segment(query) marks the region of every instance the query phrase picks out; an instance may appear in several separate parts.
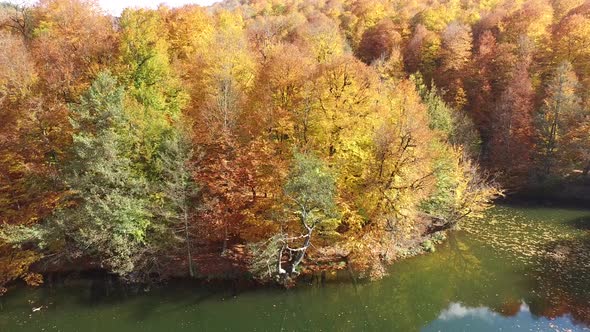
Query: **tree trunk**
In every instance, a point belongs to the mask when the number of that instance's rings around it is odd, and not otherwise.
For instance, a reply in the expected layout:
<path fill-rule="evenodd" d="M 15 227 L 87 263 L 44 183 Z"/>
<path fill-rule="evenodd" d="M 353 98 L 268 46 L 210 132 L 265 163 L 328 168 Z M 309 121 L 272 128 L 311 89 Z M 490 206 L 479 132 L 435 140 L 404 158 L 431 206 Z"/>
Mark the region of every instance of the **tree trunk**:
<path fill-rule="evenodd" d="M 290 269 L 290 274 L 295 273 L 296 269 L 298 266 L 302 261 L 305 255 L 307 248 L 310 246 L 311 242 L 311 236 L 313 229 L 314 228 L 310 228 L 307 235 L 306 235 L 304 243 L 302 247 L 296 252 L 295 259 L 294 259 Z"/>
<path fill-rule="evenodd" d="M 185 238 L 187 249 L 187 254 L 189 270 L 189 274 L 191 278 L 194 278 L 194 270 L 192 258 L 191 246 L 189 233 L 188 226 L 188 216 L 185 209 L 185 211 L 183 215 L 185 230 Z"/>
<path fill-rule="evenodd" d="M 225 255 L 228 248 L 228 236 L 229 238 L 228 231 L 228 227 L 229 226 L 225 225 L 224 230 L 225 235 L 224 237 L 222 251 L 221 256 Z"/>

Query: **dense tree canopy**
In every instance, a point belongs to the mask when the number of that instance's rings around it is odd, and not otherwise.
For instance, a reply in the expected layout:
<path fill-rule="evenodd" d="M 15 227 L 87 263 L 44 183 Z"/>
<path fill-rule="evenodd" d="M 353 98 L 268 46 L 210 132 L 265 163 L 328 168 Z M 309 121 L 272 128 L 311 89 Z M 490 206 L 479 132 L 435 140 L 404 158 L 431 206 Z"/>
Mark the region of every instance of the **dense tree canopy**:
<path fill-rule="evenodd" d="M 110 17 L 91 0 L 42 0 L 28 8 L 0 3 L 0 287 L 19 277 L 34 285 L 42 281 L 36 261 L 63 267 L 79 261 L 132 280 L 147 281 L 176 275 L 211 276 L 224 261 L 249 271 L 259 279 L 289 281 L 301 272 L 344 264 L 368 276 L 381 277 L 403 240 L 421 235 L 424 219 L 446 230 L 465 217 L 477 217 L 500 192 L 496 183 L 509 187 L 572 179 L 590 173 L 590 2 L 581 0 L 471 1 L 300 0 L 224 1 L 207 8 L 192 5 L 179 8 L 127 9 L 118 17 Z"/>

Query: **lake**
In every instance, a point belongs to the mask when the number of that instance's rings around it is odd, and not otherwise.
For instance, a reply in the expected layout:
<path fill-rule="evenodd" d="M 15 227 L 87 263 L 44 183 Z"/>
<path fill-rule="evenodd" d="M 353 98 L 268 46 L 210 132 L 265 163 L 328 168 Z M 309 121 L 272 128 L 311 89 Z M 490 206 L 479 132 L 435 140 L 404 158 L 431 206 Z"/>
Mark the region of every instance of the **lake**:
<path fill-rule="evenodd" d="M 407 259 L 394 264 L 386 278 L 375 282 L 360 281 L 345 273 L 325 283 L 302 284 L 291 290 L 268 288 L 238 288 L 176 282 L 146 291 L 123 288 L 90 278 L 78 278 L 65 281 L 51 287 L 15 289 L 0 299 L 0 332 L 35 331 L 262 331 L 590 331 L 590 210 L 501 206 L 490 211 L 485 219 L 467 222 L 433 253 Z"/>

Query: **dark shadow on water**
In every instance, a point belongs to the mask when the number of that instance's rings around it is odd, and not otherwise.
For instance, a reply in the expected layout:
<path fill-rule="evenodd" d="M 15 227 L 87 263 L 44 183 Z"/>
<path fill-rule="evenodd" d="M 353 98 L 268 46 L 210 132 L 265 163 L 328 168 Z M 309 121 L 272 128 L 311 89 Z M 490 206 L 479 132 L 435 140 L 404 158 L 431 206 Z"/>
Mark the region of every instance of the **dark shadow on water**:
<path fill-rule="evenodd" d="M 131 284 L 123 282 L 113 275 L 94 273 L 85 275 L 73 274 L 66 276 L 54 277 L 50 284 L 46 283 L 35 290 L 33 298 L 36 306 L 45 306 L 50 310 L 59 307 L 63 303 L 73 303 L 78 306 L 92 308 L 121 305 L 134 300 L 139 307 L 136 318 L 141 319 L 150 315 L 156 309 L 148 298 L 155 296 L 166 302 L 179 303 L 174 309 L 181 309 L 188 306 L 195 306 L 205 301 L 217 298 L 230 298 L 246 290 L 242 285 L 231 285 L 237 283 L 230 281 L 208 282 L 201 280 L 171 280 L 165 283 L 151 285 Z M 25 310 L 30 310 L 30 304 L 23 303 Z M 10 292 L 7 297 L 13 296 L 18 297 L 19 294 Z M 21 291 L 31 291 L 22 286 Z"/>
<path fill-rule="evenodd" d="M 582 230 L 590 231 L 590 215 L 587 216 L 575 219 L 567 223 L 569 224 L 573 227 L 577 229 Z"/>
<path fill-rule="evenodd" d="M 156 286 L 148 292 L 146 292 L 140 296 L 150 297 L 154 296 L 166 302 L 175 304 L 165 310 L 159 309 L 156 315 L 165 315 L 171 313 L 189 309 L 196 307 L 208 301 L 222 301 L 231 300 L 246 292 L 255 291 L 259 288 L 250 281 L 236 280 L 226 280 L 206 282 L 197 280 L 173 280 L 168 283 Z M 139 320 L 144 320 L 154 315 L 154 309 L 153 302 L 149 301 L 142 301 L 135 313 L 135 318 Z"/>
<path fill-rule="evenodd" d="M 530 305 L 531 312 L 536 315 L 552 318 L 570 314 L 576 323 L 590 327 L 590 234 L 584 237 L 571 240 L 554 241 L 545 246 L 543 255 L 539 257 L 539 268 L 530 272 L 532 289 L 531 296 L 527 301 Z"/>

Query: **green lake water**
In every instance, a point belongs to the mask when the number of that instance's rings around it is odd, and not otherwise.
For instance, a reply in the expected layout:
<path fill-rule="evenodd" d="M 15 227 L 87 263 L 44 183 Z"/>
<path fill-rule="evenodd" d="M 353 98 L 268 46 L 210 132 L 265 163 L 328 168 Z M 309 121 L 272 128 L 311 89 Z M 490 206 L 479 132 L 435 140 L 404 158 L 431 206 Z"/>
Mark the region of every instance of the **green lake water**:
<path fill-rule="evenodd" d="M 103 280 L 73 279 L 52 287 L 14 289 L 0 300 L 0 332 L 37 331 L 143 331 L 454 331 L 590 331 L 590 210 L 546 208 L 496 207 L 484 220 L 467 223 L 433 253 L 408 259 L 394 264 L 386 278 L 375 282 L 357 282 L 345 276 L 336 281 L 310 285 L 303 284 L 289 290 L 263 288 L 259 289 L 227 290 L 232 287 L 208 286 L 177 283 L 152 289 L 148 292 L 105 287 Z"/>

